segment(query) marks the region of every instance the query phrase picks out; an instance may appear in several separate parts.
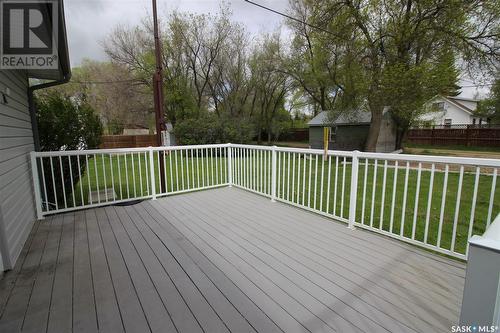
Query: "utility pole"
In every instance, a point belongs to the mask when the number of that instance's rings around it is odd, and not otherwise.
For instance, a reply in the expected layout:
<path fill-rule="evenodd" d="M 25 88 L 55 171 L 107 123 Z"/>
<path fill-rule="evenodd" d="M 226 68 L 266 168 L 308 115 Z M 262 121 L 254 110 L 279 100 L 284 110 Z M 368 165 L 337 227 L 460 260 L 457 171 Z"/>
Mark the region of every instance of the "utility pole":
<path fill-rule="evenodd" d="M 154 105 L 155 109 L 156 130 L 157 142 L 157 146 L 162 146 L 162 132 L 166 129 L 163 111 L 163 82 L 162 67 L 161 44 L 159 33 L 156 0 L 152 0 L 153 12 L 154 37 L 155 45 L 155 49 L 156 69 L 153 78 Z M 158 155 L 159 163 L 160 186 L 162 193 L 165 193 L 166 187 L 165 188 L 164 165 L 164 152 L 160 150 Z"/>

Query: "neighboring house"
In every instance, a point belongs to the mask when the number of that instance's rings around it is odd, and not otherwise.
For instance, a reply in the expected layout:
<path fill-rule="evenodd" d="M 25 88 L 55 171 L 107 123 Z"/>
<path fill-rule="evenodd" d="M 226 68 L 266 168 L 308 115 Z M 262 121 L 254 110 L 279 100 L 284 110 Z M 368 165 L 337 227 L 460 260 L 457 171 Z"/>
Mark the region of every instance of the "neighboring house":
<path fill-rule="evenodd" d="M 124 127 L 122 135 L 147 135 L 151 134 L 150 131 L 149 127 L 140 125 L 128 125 Z"/>
<path fill-rule="evenodd" d="M 430 112 L 421 116 L 420 121 L 426 124 L 433 125 L 440 125 L 445 126 L 471 124 L 486 124 L 488 120 L 474 115 L 474 111 L 477 109 L 478 100 L 459 97 L 443 96 L 439 95 L 430 100 L 427 104 L 427 106 L 430 110 Z"/>
<path fill-rule="evenodd" d="M 33 91 L 66 82 L 70 79 L 70 70 L 64 17 L 63 2 L 57 2 L 58 9 L 57 14 L 58 27 L 53 32 L 58 34 L 58 42 L 55 48 L 58 64 L 57 69 L 29 69 L 25 70 L 5 69 L 0 69 L 0 255 L 0 273 L 13 267 L 30 232 L 36 218 L 32 174 L 30 160 L 30 152 L 39 149 L 35 112 L 33 104 Z M 29 78 L 52 80 L 41 84 L 30 85 Z"/>
<path fill-rule="evenodd" d="M 329 149 L 336 150 L 364 150 L 370 125 L 371 117 L 371 113 L 361 111 L 340 116 L 333 122 L 329 122 L 327 111 L 322 111 L 308 123 L 309 127 L 309 143 L 312 149 L 323 149 L 323 127 L 330 127 Z M 395 125 L 389 112 L 384 112 L 383 120 L 376 148 L 376 152 L 391 152 L 395 150 L 396 142 L 396 134 Z"/>
<path fill-rule="evenodd" d="M 173 127 L 173 123 L 169 122 L 164 125 L 166 125 L 166 129 L 163 133 L 163 136 L 162 141 L 164 146 L 173 146 L 177 145 L 176 139 Z"/>
<path fill-rule="evenodd" d="M 156 134 L 156 130 L 154 128 L 151 132 L 149 128 L 139 125 L 128 125 L 123 131 L 123 135 L 145 135 Z M 163 135 L 162 141 L 164 146 L 176 146 L 176 140 L 175 135 L 173 130 L 173 126 L 171 122 L 165 123 L 166 130 Z"/>

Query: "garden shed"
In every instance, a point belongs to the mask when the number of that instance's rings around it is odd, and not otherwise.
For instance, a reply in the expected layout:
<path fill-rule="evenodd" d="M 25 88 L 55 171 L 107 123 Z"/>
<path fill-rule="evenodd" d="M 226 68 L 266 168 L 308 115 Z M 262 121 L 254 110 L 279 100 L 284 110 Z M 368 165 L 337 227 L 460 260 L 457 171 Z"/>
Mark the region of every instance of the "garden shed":
<path fill-rule="evenodd" d="M 327 111 L 322 111 L 308 123 L 309 127 L 309 144 L 312 149 L 323 149 L 323 127 L 330 127 L 329 144 L 329 150 L 363 150 L 367 139 L 372 115 L 368 112 L 360 111 L 344 113 L 337 117 L 334 122 L 329 119 Z M 377 144 L 376 152 L 391 152 L 395 150 L 396 144 L 396 126 L 389 112 L 384 111 L 383 120 Z"/>

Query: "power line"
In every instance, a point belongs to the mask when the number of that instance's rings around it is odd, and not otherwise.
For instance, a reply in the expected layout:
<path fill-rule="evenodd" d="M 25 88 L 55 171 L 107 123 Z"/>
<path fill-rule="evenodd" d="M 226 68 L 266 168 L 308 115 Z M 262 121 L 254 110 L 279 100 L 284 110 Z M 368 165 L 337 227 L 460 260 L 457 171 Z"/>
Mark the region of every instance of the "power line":
<path fill-rule="evenodd" d="M 123 80 L 103 81 L 74 81 L 72 80 L 67 83 L 82 84 L 110 84 L 129 83 L 139 83 L 142 81 L 135 79 L 128 79 L 127 80 Z"/>
<path fill-rule="evenodd" d="M 337 36 L 337 35 L 332 32 L 328 30 L 313 24 L 304 21 L 289 15 L 273 9 L 249 0 L 243 0 L 246 2 L 253 5 L 276 14 L 294 21 L 305 25 L 310 27 L 332 35 Z"/>
<path fill-rule="evenodd" d="M 492 83 L 489 84 L 485 84 L 469 85 L 464 85 L 460 87 L 462 88 L 477 87 L 482 87 L 495 85 Z"/>

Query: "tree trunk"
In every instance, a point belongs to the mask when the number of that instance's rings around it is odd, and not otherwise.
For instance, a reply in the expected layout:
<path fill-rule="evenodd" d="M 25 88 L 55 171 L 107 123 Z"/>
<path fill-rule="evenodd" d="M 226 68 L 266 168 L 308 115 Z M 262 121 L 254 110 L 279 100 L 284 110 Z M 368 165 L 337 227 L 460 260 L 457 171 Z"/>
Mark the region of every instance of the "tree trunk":
<path fill-rule="evenodd" d="M 382 122 L 383 112 L 383 108 L 371 108 L 371 112 L 372 116 L 371 122 L 365 147 L 365 151 L 370 152 L 376 152 L 376 148 L 379 135 Z"/>
<path fill-rule="evenodd" d="M 396 134 L 396 144 L 395 149 L 398 150 L 403 148 L 403 143 L 405 139 L 408 132 L 408 128 L 398 128 Z"/>

